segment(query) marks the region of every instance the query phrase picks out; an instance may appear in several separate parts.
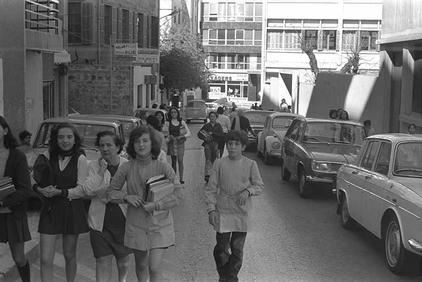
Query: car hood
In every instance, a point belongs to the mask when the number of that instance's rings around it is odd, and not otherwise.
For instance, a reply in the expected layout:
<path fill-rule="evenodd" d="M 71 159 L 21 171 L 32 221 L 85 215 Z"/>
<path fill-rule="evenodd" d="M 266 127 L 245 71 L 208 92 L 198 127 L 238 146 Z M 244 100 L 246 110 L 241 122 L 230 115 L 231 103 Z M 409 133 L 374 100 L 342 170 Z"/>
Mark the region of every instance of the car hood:
<path fill-rule="evenodd" d="M 313 159 L 319 161 L 326 161 L 346 163 L 354 163 L 357 158 L 357 155 L 360 149 L 360 146 L 347 144 L 336 144 L 324 143 L 326 144 L 318 143 L 309 143 L 304 146 L 308 152 L 312 155 Z"/>
<path fill-rule="evenodd" d="M 417 194 L 421 197 L 422 197 L 422 178 L 410 177 L 401 177 L 393 176 L 392 179 L 393 180 L 397 182 L 411 190 Z"/>

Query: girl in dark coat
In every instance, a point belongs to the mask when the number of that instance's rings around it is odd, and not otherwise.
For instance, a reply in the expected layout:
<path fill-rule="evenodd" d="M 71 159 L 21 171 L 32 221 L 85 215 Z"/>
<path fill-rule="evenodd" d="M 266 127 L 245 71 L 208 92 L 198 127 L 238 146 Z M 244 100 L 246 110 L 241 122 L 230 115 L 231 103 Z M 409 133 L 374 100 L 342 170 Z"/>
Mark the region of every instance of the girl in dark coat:
<path fill-rule="evenodd" d="M 50 136 L 48 154 L 38 157 L 47 158 L 49 164 L 52 183 L 46 187 L 37 190 L 47 198 L 41 211 L 39 224 L 40 240 L 41 281 L 53 281 L 53 266 L 56 242 L 58 237 L 57 235 L 62 235 L 63 243 L 63 252 L 65 259 L 66 278 L 67 282 L 74 281 L 77 271 L 76 255 L 77 243 L 79 234 L 88 232 L 87 213 L 82 199 L 76 199 L 71 201 L 67 198 L 69 189 L 74 188 L 84 183 L 88 172 L 88 163 L 81 146 L 81 139 L 75 127 L 70 124 L 65 123 L 59 125 L 52 129 Z M 62 190 L 58 196 L 56 193 L 56 188 Z M 34 165 L 34 175 L 41 173 L 35 171 Z"/>
<path fill-rule="evenodd" d="M 27 219 L 26 208 L 26 201 L 30 194 L 31 189 L 31 185 L 27 161 L 25 155 L 20 151 L 16 149 L 17 143 L 4 117 L 0 116 L 0 170 L 1 176 L 13 178 L 12 179 L 16 191 L 6 197 L 0 201 L 0 242 L 4 243 L 8 242 L 13 259 L 18 269 L 22 282 L 30 281 L 30 267 L 24 252 L 24 242 L 31 240 Z"/>

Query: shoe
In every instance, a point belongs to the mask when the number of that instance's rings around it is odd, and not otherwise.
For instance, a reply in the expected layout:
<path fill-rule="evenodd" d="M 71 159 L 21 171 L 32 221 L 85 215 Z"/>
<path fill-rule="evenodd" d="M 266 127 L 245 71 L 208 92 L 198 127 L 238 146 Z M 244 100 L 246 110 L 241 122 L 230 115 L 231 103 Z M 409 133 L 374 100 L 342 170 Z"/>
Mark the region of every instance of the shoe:
<path fill-rule="evenodd" d="M 208 175 L 206 175 L 204 179 L 207 184 L 209 180 L 209 178 L 211 176 Z"/>
<path fill-rule="evenodd" d="M 182 184 L 186 183 L 182 180 L 179 182 Z"/>

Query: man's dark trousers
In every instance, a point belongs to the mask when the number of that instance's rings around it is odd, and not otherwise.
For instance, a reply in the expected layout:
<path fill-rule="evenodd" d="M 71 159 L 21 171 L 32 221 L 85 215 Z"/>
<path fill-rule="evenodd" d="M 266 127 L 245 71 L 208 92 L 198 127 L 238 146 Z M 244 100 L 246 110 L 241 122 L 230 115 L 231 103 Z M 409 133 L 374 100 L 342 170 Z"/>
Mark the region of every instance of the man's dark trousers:
<path fill-rule="evenodd" d="M 220 277 L 219 281 L 223 282 L 234 282 L 239 280 L 237 276 L 241 268 L 243 259 L 243 249 L 246 237 L 247 232 L 232 232 L 220 233 L 216 232 L 216 239 L 217 243 L 214 249 L 214 256 L 218 272 Z"/>

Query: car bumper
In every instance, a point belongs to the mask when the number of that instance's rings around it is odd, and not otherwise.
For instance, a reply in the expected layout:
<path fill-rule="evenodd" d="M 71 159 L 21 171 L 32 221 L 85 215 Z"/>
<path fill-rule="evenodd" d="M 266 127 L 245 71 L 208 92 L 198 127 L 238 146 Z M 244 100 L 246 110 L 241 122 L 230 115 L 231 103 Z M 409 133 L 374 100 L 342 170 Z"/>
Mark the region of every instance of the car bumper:
<path fill-rule="evenodd" d="M 267 153 L 272 157 L 280 158 L 282 157 L 281 154 L 281 150 L 280 149 L 276 150 L 272 150 Z"/>
<path fill-rule="evenodd" d="M 421 254 L 422 254 L 422 243 L 417 241 L 414 239 L 410 239 L 409 238 L 408 243 L 410 247 L 413 251 L 418 253 Z"/>
<path fill-rule="evenodd" d="M 306 181 L 314 183 L 330 184 L 335 185 L 336 181 L 336 174 L 317 174 L 315 175 L 307 175 L 306 177 Z"/>

